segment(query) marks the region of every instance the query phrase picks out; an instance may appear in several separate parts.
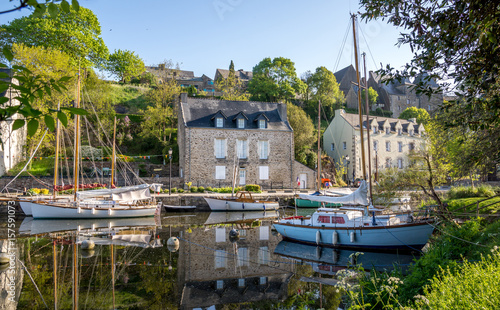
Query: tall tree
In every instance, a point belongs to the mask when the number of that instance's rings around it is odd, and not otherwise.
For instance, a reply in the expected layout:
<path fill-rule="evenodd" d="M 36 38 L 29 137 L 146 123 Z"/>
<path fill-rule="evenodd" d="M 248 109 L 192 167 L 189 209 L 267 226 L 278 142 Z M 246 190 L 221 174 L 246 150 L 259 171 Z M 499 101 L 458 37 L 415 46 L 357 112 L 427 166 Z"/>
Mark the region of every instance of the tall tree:
<path fill-rule="evenodd" d="M 121 50 L 119 49 L 110 55 L 106 66 L 108 71 L 115 75 L 119 77 L 120 81 L 126 83 L 130 82 L 131 78 L 137 76 L 141 75 L 145 70 L 145 66 L 143 60 L 137 55 L 133 51 L 125 50 Z"/>
<path fill-rule="evenodd" d="M 371 106 L 376 104 L 378 100 L 378 93 L 371 87 L 369 87 L 368 90 L 369 105 Z M 362 89 L 361 92 L 361 97 L 364 101 L 365 95 L 365 89 Z"/>
<path fill-rule="evenodd" d="M 456 117 L 444 120 L 448 126 L 460 126 L 465 123 L 473 130 L 488 130 L 493 138 L 500 134 L 500 79 L 499 44 L 500 28 L 498 3 L 494 1 L 470 0 L 459 1 L 437 0 L 361 0 L 361 5 L 366 9 L 362 16 L 365 20 L 378 19 L 385 19 L 390 23 L 405 30 L 400 33 L 399 44 L 408 44 L 415 55 L 402 71 L 397 71 L 390 67 L 378 72 L 383 75 L 392 75 L 397 79 L 416 76 L 421 73 L 431 73 L 417 84 L 417 91 L 428 94 L 443 89 L 454 92 L 465 99 L 444 104 L 443 109 L 453 109 Z M 483 154 L 494 152 L 500 158 L 500 146 L 498 141 L 489 140 L 488 145 L 496 145 L 492 148 L 485 148 L 479 144 L 477 152 Z M 451 80 L 455 82 L 436 89 L 425 86 L 431 79 L 447 81 Z"/>
<path fill-rule="evenodd" d="M 430 121 L 430 116 L 428 112 L 425 109 L 413 107 L 410 107 L 406 109 L 400 114 L 399 119 L 402 119 L 407 120 L 411 118 L 416 118 L 417 123 L 426 124 Z"/>
<path fill-rule="evenodd" d="M 166 80 L 157 87 L 148 92 L 146 96 L 153 105 L 148 107 L 144 113 L 144 122 L 141 124 L 142 130 L 140 134 L 143 137 L 151 136 L 156 138 L 162 145 L 164 149 L 171 144 L 172 134 L 176 125 L 176 117 L 174 111 L 175 100 L 180 95 L 181 88 L 173 77 Z"/>
<path fill-rule="evenodd" d="M 289 102 L 296 97 L 297 94 L 302 94 L 305 90 L 305 84 L 297 77 L 294 63 L 289 59 L 281 57 L 277 57 L 272 60 L 269 58 L 265 58 L 253 68 L 253 77 L 248 86 L 248 90 L 251 95 L 251 100 L 260 101 L 273 102 L 282 101 Z"/>
<path fill-rule="evenodd" d="M 309 108 L 308 110 L 317 112 L 318 101 L 320 101 L 324 112 L 328 121 L 333 118 L 335 110 L 341 108 L 344 101 L 343 93 L 340 91 L 339 86 L 333 73 L 323 66 L 317 68 L 315 72 L 307 77 L 306 83 L 307 85 L 307 92 L 310 93 L 310 99 L 308 103 Z"/>
<path fill-rule="evenodd" d="M 81 7 L 77 10 L 70 8 L 67 12 L 61 9 L 59 14 L 54 18 L 47 12 L 40 16 L 35 15 L 34 13 L 29 16 L 13 20 L 10 24 L 0 26 L 0 47 L 10 46 L 14 43 L 21 43 L 27 46 L 39 46 L 59 50 L 68 54 L 76 65 L 80 64 L 82 67 L 101 66 L 108 57 L 109 52 L 101 36 L 101 28 L 98 20 L 91 10 Z"/>
<path fill-rule="evenodd" d="M 316 153 L 311 151 L 311 147 L 317 142 L 316 131 L 312 121 L 304 110 L 295 105 L 290 103 L 291 104 L 287 104 L 287 114 L 288 120 L 294 132 L 294 146 L 295 158 L 300 162 L 309 166 L 313 167 L 317 157 Z"/>

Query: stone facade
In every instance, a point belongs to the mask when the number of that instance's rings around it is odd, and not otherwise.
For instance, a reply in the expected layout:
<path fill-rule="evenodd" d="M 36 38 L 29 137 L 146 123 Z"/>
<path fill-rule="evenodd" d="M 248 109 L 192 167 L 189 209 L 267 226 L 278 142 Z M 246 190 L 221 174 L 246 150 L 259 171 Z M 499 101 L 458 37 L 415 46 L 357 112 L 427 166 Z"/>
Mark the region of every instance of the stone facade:
<path fill-rule="evenodd" d="M 380 107 L 384 110 L 393 112 L 392 117 L 397 118 L 407 107 L 415 107 L 424 109 L 432 114 L 443 101 L 443 94 L 434 94 L 429 97 L 427 95 L 417 94 L 414 88 L 416 83 L 425 80 L 425 84 L 432 88 L 437 88 L 438 84 L 433 80 L 428 80 L 425 74 L 418 75 L 413 81 L 407 80 L 399 82 L 395 81 L 385 84 L 379 75 L 370 70 L 367 84 L 379 94 L 378 103 L 370 108 L 373 110 Z M 346 99 L 346 107 L 350 109 L 358 109 L 358 99 L 357 95 L 358 87 L 352 83 L 357 83 L 356 72 L 352 65 L 347 67 L 334 73 L 340 88 L 343 92 Z M 361 84 L 364 85 L 364 78 L 360 77 Z M 362 99 L 362 106 L 366 105 L 363 97 Z"/>
<path fill-rule="evenodd" d="M 178 122 L 179 168 L 180 175 L 185 181 L 204 186 L 220 187 L 231 186 L 234 178 L 236 185 L 257 184 L 265 189 L 274 188 L 296 188 L 296 178 L 306 177 L 305 183 L 313 185 L 314 171 L 306 167 L 296 164 L 294 159 L 293 132 L 286 118 L 286 105 L 274 103 L 244 102 L 238 102 L 181 97 Z M 220 119 L 222 127 L 217 127 L 216 119 Z M 239 117 L 243 128 L 238 128 L 240 124 Z"/>
<path fill-rule="evenodd" d="M 412 150 L 424 147 L 424 128 L 421 124 L 417 124 L 415 119 L 407 120 L 370 116 L 369 126 L 370 130 L 372 173 L 376 171 L 391 167 L 396 167 L 402 169 L 408 166 L 408 153 Z M 323 136 L 324 151 L 338 163 L 348 168 L 344 177 L 346 181 L 352 181 L 357 178 L 363 178 L 362 167 L 361 142 L 360 134 L 359 117 L 357 114 L 351 114 L 347 113 L 343 110 L 336 110 L 334 118 L 326 130 Z M 366 171 L 368 171 L 368 154 L 366 148 L 365 149 L 366 162 L 365 160 Z M 363 116 L 363 127 L 366 128 L 366 116 Z M 364 136 L 365 146 L 366 147 L 367 135 L 365 130 Z"/>

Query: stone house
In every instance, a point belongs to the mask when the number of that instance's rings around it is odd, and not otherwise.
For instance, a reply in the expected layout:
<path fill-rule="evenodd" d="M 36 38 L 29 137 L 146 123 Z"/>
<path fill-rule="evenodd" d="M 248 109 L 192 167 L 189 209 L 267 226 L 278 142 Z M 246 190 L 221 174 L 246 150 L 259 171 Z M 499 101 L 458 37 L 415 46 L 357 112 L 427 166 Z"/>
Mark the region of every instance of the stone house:
<path fill-rule="evenodd" d="M 415 119 L 405 120 L 390 118 L 370 116 L 369 121 L 371 147 L 370 147 L 372 166 L 372 174 L 386 168 L 395 167 L 402 169 L 408 166 L 408 153 L 413 150 L 419 149 L 424 147 L 424 140 L 423 136 L 425 132 L 424 128 L 422 124 L 417 124 Z M 335 110 L 335 116 L 324 133 L 323 138 L 323 146 L 324 150 L 336 163 L 340 163 L 347 168 L 346 174 L 344 176 L 345 180 L 349 182 L 357 178 L 363 178 L 362 167 L 361 142 L 360 133 L 359 118 L 358 114 L 346 113 L 343 109 Z M 366 117 L 364 114 L 363 121 L 365 147 L 367 143 L 366 124 Z M 368 154 L 365 148 L 366 163 L 366 171 L 368 171 Z"/>
<path fill-rule="evenodd" d="M 242 69 L 240 69 L 234 72 L 237 79 L 239 79 L 242 83 L 243 87 L 246 87 L 251 79 L 253 78 L 253 72 L 251 71 L 245 71 Z M 216 72 L 214 77 L 214 81 L 218 81 L 217 80 L 222 78 L 226 79 L 229 75 L 229 70 L 225 69 L 216 69 Z"/>
<path fill-rule="evenodd" d="M 368 78 L 368 87 L 372 87 L 379 94 L 378 103 L 370 108 L 373 110 L 380 107 L 384 110 L 393 112 L 392 116 L 396 118 L 408 107 L 415 107 L 424 109 L 432 114 L 443 101 L 443 93 L 438 94 L 434 94 L 430 97 L 423 94 L 417 94 L 413 88 L 418 82 L 423 81 L 430 87 L 436 89 L 438 85 L 435 80 L 428 80 L 426 74 L 418 75 L 412 82 L 407 79 L 401 82 L 395 81 L 385 84 L 380 76 L 370 70 Z M 358 103 L 357 86 L 352 83 L 357 83 L 356 72 L 353 66 L 351 65 L 334 73 L 340 88 L 343 92 L 346 99 L 346 107 L 350 109 L 358 109 Z M 364 85 L 364 78 L 360 77 L 361 84 Z M 364 98 L 362 98 L 362 104 L 365 104 Z"/>
<path fill-rule="evenodd" d="M 0 145 L 0 176 L 4 175 L 4 174 L 18 163 L 24 159 L 23 152 L 26 141 L 26 137 L 27 133 L 26 126 L 17 130 L 13 131 L 12 127 L 15 120 L 22 117 L 21 115 L 17 114 L 5 121 L 0 122 L 0 138 L 3 144 Z M 5 107 L 19 105 L 19 102 L 13 98 L 15 95 L 15 91 L 9 87 L 4 93 L 0 93 L 0 97 L 6 97 L 9 99 L 3 106 Z M 0 69 L 0 72 L 2 72 L 10 74 L 10 70 L 6 69 Z"/>
<path fill-rule="evenodd" d="M 199 91 L 203 91 L 207 92 L 207 95 L 214 95 L 215 91 L 214 80 L 204 74 L 200 77 L 195 76 L 193 71 L 190 71 L 174 69 L 165 68 L 164 64 L 157 67 L 146 66 L 146 71 L 151 73 L 157 77 L 161 81 L 168 79 L 174 79 L 178 82 L 181 87 L 186 87 L 193 86 Z"/>
<path fill-rule="evenodd" d="M 231 186 L 234 178 L 236 185 L 257 184 L 264 188 L 295 188 L 299 179 L 301 188 L 313 188 L 316 173 L 311 169 L 295 161 L 294 156 L 293 130 L 288 123 L 285 104 L 275 103 L 230 101 L 188 97 L 184 92 L 179 103 L 178 118 L 179 172 L 186 182 L 199 186 Z"/>

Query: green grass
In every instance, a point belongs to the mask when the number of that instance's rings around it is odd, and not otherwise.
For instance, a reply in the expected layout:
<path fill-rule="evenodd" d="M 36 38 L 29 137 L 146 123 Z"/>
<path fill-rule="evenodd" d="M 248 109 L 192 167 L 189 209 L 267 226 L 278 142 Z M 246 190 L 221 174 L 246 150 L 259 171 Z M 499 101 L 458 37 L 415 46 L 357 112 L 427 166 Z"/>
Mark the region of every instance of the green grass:
<path fill-rule="evenodd" d="M 130 112 L 134 113 L 140 110 L 145 109 L 148 105 L 146 100 L 145 95 L 149 90 L 149 88 L 140 87 L 136 86 L 111 84 L 110 100 L 113 105 L 121 105 L 126 107 L 130 109 Z"/>
<path fill-rule="evenodd" d="M 444 201 L 449 204 L 448 205 L 451 212 L 456 211 L 460 213 L 472 213 L 476 212 L 477 208 L 477 202 L 479 202 L 479 209 L 487 205 L 494 204 L 478 211 L 482 214 L 492 214 L 500 211 L 500 197 L 491 198 L 491 199 L 484 201 L 487 198 L 483 197 L 474 197 L 472 198 L 464 198 Z M 464 210 L 462 209 L 466 206 L 469 206 Z"/>
<path fill-rule="evenodd" d="M 41 159 L 34 159 L 31 164 L 31 170 L 29 166 L 26 170 L 30 173 L 35 176 L 42 176 L 53 175 L 54 165 L 54 158 L 45 158 Z M 14 176 L 18 174 L 25 165 L 27 161 L 22 161 L 10 170 L 8 171 L 7 175 Z M 21 176 L 28 176 L 28 174 L 26 171 L 21 174 Z"/>

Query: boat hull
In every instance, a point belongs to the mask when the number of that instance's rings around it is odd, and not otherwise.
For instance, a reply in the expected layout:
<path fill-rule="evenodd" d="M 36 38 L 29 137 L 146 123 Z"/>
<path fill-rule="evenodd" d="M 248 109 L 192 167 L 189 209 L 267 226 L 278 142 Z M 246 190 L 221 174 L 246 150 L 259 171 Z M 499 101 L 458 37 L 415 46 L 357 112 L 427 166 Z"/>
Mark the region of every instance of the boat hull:
<path fill-rule="evenodd" d="M 232 199 L 220 199 L 216 198 L 204 197 L 209 206 L 212 211 L 264 211 L 275 210 L 279 209 L 279 202 L 271 202 L 267 201 L 263 202 L 242 202 Z"/>
<path fill-rule="evenodd" d="M 322 203 L 325 205 L 323 206 L 321 202 L 317 201 L 313 201 L 299 198 L 296 198 L 295 203 L 297 207 L 304 208 L 310 208 L 329 207 L 337 207 L 341 206 L 341 204 L 333 203 Z"/>
<path fill-rule="evenodd" d="M 406 224 L 391 226 L 365 227 L 356 229 L 343 227 L 322 227 L 301 225 L 282 223 L 274 223 L 275 229 L 282 235 L 284 239 L 292 240 L 309 244 L 350 249 L 396 250 L 405 250 L 409 251 L 423 249 L 434 229 L 434 227 L 425 222 L 420 223 Z M 334 232 L 337 232 L 337 241 L 334 243 Z"/>
<path fill-rule="evenodd" d="M 151 205 L 136 207 L 113 207 L 109 206 L 103 207 L 85 207 L 63 206 L 48 204 L 33 203 L 31 204 L 33 218 L 66 218 L 81 219 L 104 218 L 122 218 L 141 217 L 154 216 L 160 209 L 161 204 L 155 205 Z"/>
<path fill-rule="evenodd" d="M 32 216 L 32 202 L 26 201 L 19 201 L 20 206 L 22 210 L 26 216 Z"/>

